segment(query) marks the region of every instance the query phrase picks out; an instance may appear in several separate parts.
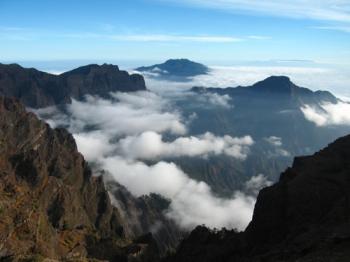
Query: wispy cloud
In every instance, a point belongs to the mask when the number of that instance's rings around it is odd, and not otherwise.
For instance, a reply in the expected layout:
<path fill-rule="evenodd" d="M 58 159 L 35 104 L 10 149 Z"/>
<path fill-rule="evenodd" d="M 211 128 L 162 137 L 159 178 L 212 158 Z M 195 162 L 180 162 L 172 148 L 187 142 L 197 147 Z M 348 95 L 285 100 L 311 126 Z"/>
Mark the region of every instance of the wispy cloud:
<path fill-rule="evenodd" d="M 340 125 L 350 125 L 350 104 L 345 102 L 339 102 L 336 104 L 326 103 L 319 105 L 320 109 L 309 105 L 305 105 L 300 109 L 303 113 L 305 118 L 310 121 L 315 123 L 317 126 Z"/>
<path fill-rule="evenodd" d="M 212 8 L 236 12 L 249 12 L 266 15 L 299 18 L 319 20 L 350 22 L 350 5 L 349 1 L 339 0 L 288 0 L 284 1 L 274 0 L 268 0 L 264 1 L 256 0 L 218 0 L 214 1 L 210 0 L 161 0 L 163 1 L 180 3 L 197 7 Z"/>
<path fill-rule="evenodd" d="M 346 25 L 344 26 L 320 26 L 314 27 L 312 28 L 323 30 L 328 30 L 339 31 L 343 32 L 350 33 L 350 25 L 346 26 Z"/>
<path fill-rule="evenodd" d="M 241 42 L 249 40 L 266 40 L 272 38 L 268 36 L 253 35 L 245 36 L 234 36 L 212 35 L 209 34 L 205 35 L 201 35 L 193 34 L 189 35 L 173 33 L 161 34 L 156 34 L 148 32 L 137 34 L 122 34 L 113 32 L 113 26 L 108 24 L 102 24 L 100 30 L 96 32 L 52 32 L 39 29 L 27 28 L 5 27 L 0 27 L 0 38 L 13 39 L 19 39 L 24 37 L 34 39 L 45 37 L 45 38 L 78 39 L 96 39 L 117 41 L 130 42 L 187 42 L 210 43 L 232 43 Z"/>
<path fill-rule="evenodd" d="M 203 36 L 191 35 L 193 36 L 187 35 L 177 35 L 157 34 L 139 34 L 135 35 L 114 35 L 110 36 L 113 40 L 123 41 L 146 42 L 207 42 L 222 43 L 226 43 L 239 42 L 245 40 L 242 38 L 233 37 L 225 36 Z"/>

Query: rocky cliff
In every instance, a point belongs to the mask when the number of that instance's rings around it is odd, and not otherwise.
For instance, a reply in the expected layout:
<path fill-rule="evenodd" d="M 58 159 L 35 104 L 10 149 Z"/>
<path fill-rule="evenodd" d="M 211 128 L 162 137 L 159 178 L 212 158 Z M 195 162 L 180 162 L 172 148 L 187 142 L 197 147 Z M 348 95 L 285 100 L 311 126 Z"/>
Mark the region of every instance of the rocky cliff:
<path fill-rule="evenodd" d="M 211 231 L 204 227 L 199 227 L 194 230 L 187 239 L 183 241 L 176 254 L 167 261 L 280 261 L 298 261 L 302 262 L 321 261 L 348 261 L 350 254 L 350 218 L 349 214 L 350 206 L 350 135 L 337 140 L 326 148 L 311 156 L 295 158 L 292 168 L 287 169 L 281 176 L 279 182 L 272 186 L 264 189 L 259 193 L 252 221 L 244 232 L 240 233 L 225 230 L 217 231 Z"/>
<path fill-rule="evenodd" d="M 45 123 L 37 119 L 34 114 L 26 112 L 23 106 L 16 99 L 0 97 L 0 261 L 39 261 L 44 258 L 49 258 L 61 261 L 66 260 L 74 260 L 83 261 L 93 259 L 97 259 L 113 261 L 152 261 L 157 260 L 157 248 L 151 235 L 146 236 L 133 241 L 126 237 L 120 212 L 113 207 L 101 177 L 94 177 L 83 157 L 77 150 L 73 137 L 63 129 L 52 129 Z"/>
<path fill-rule="evenodd" d="M 70 103 L 72 98 L 79 100 L 83 99 L 85 95 L 98 95 L 102 97 L 107 97 L 110 92 L 122 91 L 123 92 L 146 90 L 145 82 L 141 75 L 134 74 L 130 75 L 125 71 L 119 70 L 118 66 L 108 64 L 98 65 L 94 64 L 81 67 L 64 73 L 59 75 L 54 75 L 39 71 L 32 68 L 27 69 L 15 64 L 0 64 L 0 95 L 17 98 L 28 107 L 36 108 L 65 103 Z"/>

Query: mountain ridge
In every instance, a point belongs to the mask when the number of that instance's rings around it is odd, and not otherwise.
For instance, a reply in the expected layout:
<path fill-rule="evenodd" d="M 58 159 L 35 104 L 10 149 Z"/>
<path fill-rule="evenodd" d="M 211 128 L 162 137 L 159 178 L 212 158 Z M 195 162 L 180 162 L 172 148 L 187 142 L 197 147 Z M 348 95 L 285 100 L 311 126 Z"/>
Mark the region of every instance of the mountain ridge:
<path fill-rule="evenodd" d="M 110 92 L 120 91 L 124 92 L 139 91 L 146 90 L 145 82 L 142 76 L 137 74 L 130 74 L 125 71 L 121 71 L 118 66 L 105 64 L 101 65 L 93 64 L 77 68 L 59 75 L 50 74 L 33 68 L 24 68 L 17 64 L 0 64 L 0 95 L 17 98 L 28 107 L 37 108 L 61 104 L 71 103 L 71 99 L 83 100 L 86 95 L 97 95 L 103 97 L 108 97 Z"/>
<path fill-rule="evenodd" d="M 315 96 L 320 100 L 324 100 L 332 103 L 336 103 L 339 99 L 335 97 L 332 93 L 328 91 L 320 90 L 313 91 L 307 88 L 298 86 L 299 85 L 294 84 L 288 76 L 279 76 L 273 75 L 255 83 L 249 86 L 242 86 L 222 88 L 196 86 L 191 88 L 192 91 L 197 92 L 215 92 L 223 94 L 234 95 L 239 95 L 250 92 L 255 93 L 260 93 L 274 95 L 274 94 L 281 95 L 287 95 L 296 96 L 300 95 L 309 96 Z"/>

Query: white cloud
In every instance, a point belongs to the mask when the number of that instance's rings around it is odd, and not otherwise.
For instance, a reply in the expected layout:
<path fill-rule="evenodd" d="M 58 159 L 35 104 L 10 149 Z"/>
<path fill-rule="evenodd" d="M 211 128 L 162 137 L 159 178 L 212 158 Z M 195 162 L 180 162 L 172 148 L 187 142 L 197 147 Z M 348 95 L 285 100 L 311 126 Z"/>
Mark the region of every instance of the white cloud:
<path fill-rule="evenodd" d="M 304 85 L 310 88 L 314 88 L 319 89 L 325 87 L 329 87 L 330 82 L 326 78 L 336 73 L 331 69 L 312 67 L 303 67 L 281 66 L 247 66 L 217 67 L 211 67 L 210 74 L 197 76 L 193 78 L 194 84 L 198 86 L 225 87 L 229 86 L 234 87 L 240 85 L 244 86 L 253 84 L 272 75 L 284 75 L 288 76 L 299 85 Z M 347 76 L 345 80 L 349 80 Z M 314 76 L 311 79 L 310 75 Z"/>
<path fill-rule="evenodd" d="M 160 162 L 152 166 L 148 166 L 142 162 L 132 161 L 128 161 L 120 157 L 117 156 L 113 157 L 102 159 L 103 166 L 114 178 L 129 189 L 134 195 L 139 196 L 152 192 L 161 194 L 171 200 L 170 210 L 166 214 L 173 219 L 182 227 L 187 229 L 191 229 L 199 224 L 204 224 L 210 227 L 215 227 L 220 228 L 224 226 L 228 228 L 236 228 L 241 230 L 245 228 L 251 219 L 255 201 L 253 196 L 246 195 L 241 192 L 235 192 L 232 198 L 228 199 L 220 198 L 216 197 L 211 191 L 209 186 L 203 182 L 198 182 L 189 178 L 186 174 L 173 163 Z"/>
<path fill-rule="evenodd" d="M 34 109 L 30 108 L 28 109 L 43 119 L 49 124 L 51 128 L 55 128 L 59 126 L 64 126 L 68 125 L 69 121 L 70 121 L 68 116 L 59 111 L 56 106 L 45 107 L 47 108 Z"/>
<path fill-rule="evenodd" d="M 337 125 L 350 125 L 350 103 L 342 102 L 335 103 L 337 104 L 327 103 L 321 104 L 318 109 L 309 105 L 304 105 L 301 109 L 306 119 L 314 123 L 318 126 Z"/>
<path fill-rule="evenodd" d="M 284 157 L 288 157 L 292 155 L 286 150 L 284 149 L 283 148 L 282 138 L 275 136 L 272 136 L 265 138 L 265 142 L 266 141 L 271 145 L 274 147 L 273 151 L 268 154 L 272 157 L 280 156 Z"/>
<path fill-rule="evenodd" d="M 264 139 L 272 145 L 276 146 L 280 147 L 278 146 L 282 146 L 282 139 L 279 137 L 274 136 L 270 136 L 270 137 Z"/>
<path fill-rule="evenodd" d="M 314 28 L 324 30 L 332 30 L 339 31 L 347 33 L 350 33 L 350 25 L 339 25 L 335 26 L 322 26 L 312 27 Z"/>
<path fill-rule="evenodd" d="M 203 135 L 197 137 L 193 136 L 189 137 L 180 137 L 171 142 L 164 142 L 162 135 L 149 131 L 137 136 L 130 136 L 119 140 L 117 147 L 120 154 L 132 159 L 154 159 L 185 156 L 192 157 L 197 156 L 204 157 L 210 155 L 215 155 L 224 154 L 241 160 L 245 160 L 249 151 L 249 147 L 254 143 L 253 139 L 249 136 L 239 138 L 228 136 L 218 137 L 210 133 L 206 133 Z"/>
<path fill-rule="evenodd" d="M 267 179 L 264 175 L 260 174 L 259 175 L 251 177 L 250 180 L 247 181 L 245 185 L 245 192 L 247 192 L 251 194 L 251 195 L 255 195 L 257 196 L 260 190 L 265 187 L 272 185 L 272 182 Z"/>
<path fill-rule="evenodd" d="M 231 198 L 220 198 L 214 195 L 207 184 L 192 179 L 173 163 L 161 161 L 162 157 L 181 156 L 203 156 L 211 154 L 224 154 L 244 160 L 249 152 L 249 148 L 253 143 L 252 138 L 248 136 L 237 138 L 228 136 L 218 137 L 210 133 L 195 137 L 178 137 L 187 131 L 181 114 L 173 110 L 170 99 L 148 92 L 138 92 L 134 93 L 114 93 L 111 100 L 88 96 L 85 102 L 74 101 L 68 108 L 69 116 L 54 108 L 36 110 L 35 112 L 51 120 L 53 126 L 64 125 L 74 134 L 78 148 L 88 161 L 95 163 L 97 167 L 104 170 L 119 183 L 125 186 L 136 196 L 152 193 L 158 193 L 170 199 L 172 203 L 166 215 L 173 219 L 183 228 L 190 229 L 199 224 L 205 224 L 210 227 L 223 227 L 244 229 L 251 219 L 255 201 L 255 196 L 245 194 L 241 192 L 235 192 Z M 152 166 L 135 159 L 155 160 L 160 161 Z M 176 137 L 171 141 L 165 141 L 162 133 L 172 133 L 172 137 Z M 181 92 L 175 91 L 174 96 L 180 96 Z M 188 119 L 194 119 L 196 115 L 189 115 Z M 189 92 L 183 92 L 187 95 L 194 96 Z"/>
<path fill-rule="evenodd" d="M 350 5 L 348 1 L 340 0 L 289 0 L 285 1 L 273 0 L 262 1 L 256 0 L 218 0 L 214 1 L 208 0 L 162 0 L 165 1 L 169 1 L 197 7 L 221 9 L 220 10 L 235 12 L 250 12 L 256 14 L 262 14 L 264 15 L 297 18 L 302 18 L 320 20 L 350 22 Z"/>
<path fill-rule="evenodd" d="M 329 90 L 335 94 L 350 95 L 348 89 L 350 81 L 350 71 L 346 68 L 325 67 L 325 65 L 317 64 L 304 66 L 290 66 L 286 65 L 266 66 L 214 66 L 210 67 L 210 72 L 206 75 L 200 75 L 189 79 L 190 81 L 180 83 L 176 82 L 166 81 L 159 79 L 150 78 L 146 76 L 145 80 L 148 88 L 164 95 L 167 92 L 173 92 L 190 88 L 194 86 L 215 87 L 219 87 L 223 88 L 227 87 L 246 86 L 251 85 L 272 75 L 284 75 L 289 77 L 296 84 L 314 90 Z M 290 64 L 298 63 L 300 61 L 280 61 Z"/>
<path fill-rule="evenodd" d="M 206 92 L 206 93 L 199 94 L 195 94 L 196 99 L 206 105 L 211 105 L 226 108 L 231 108 L 234 106 L 229 102 L 232 100 L 230 96 L 228 95 L 222 95 L 215 93 Z"/>
<path fill-rule="evenodd" d="M 78 146 L 79 150 L 84 156 L 88 161 L 94 162 L 98 161 L 102 157 L 106 156 L 111 153 L 116 148 L 111 144 L 110 139 L 107 135 L 100 131 L 94 131 L 92 132 L 88 132 L 78 133 L 74 134 L 74 138 Z"/>
<path fill-rule="evenodd" d="M 74 100 L 69 107 L 72 119 L 70 129 L 74 133 L 81 131 L 90 126 L 103 130 L 110 135 L 114 135 L 137 134 L 147 130 L 158 132 L 169 132 L 173 134 L 182 134 L 186 133 L 186 127 L 182 122 L 181 115 L 176 112 L 169 113 L 166 109 L 165 102 L 158 96 L 150 92 L 144 91 L 145 92 L 125 93 L 117 93 L 113 95 L 116 100 L 112 101 L 90 96 L 88 96 L 86 102 L 81 102 Z"/>

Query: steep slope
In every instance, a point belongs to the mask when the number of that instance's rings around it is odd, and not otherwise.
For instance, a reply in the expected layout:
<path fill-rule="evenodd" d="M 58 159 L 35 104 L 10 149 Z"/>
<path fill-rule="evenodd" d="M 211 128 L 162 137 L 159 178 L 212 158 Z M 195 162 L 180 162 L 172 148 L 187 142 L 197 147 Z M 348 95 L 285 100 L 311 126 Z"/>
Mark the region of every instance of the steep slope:
<path fill-rule="evenodd" d="M 141 72 L 145 72 L 154 73 L 159 75 L 163 77 L 169 77 L 167 78 L 176 77 L 190 77 L 198 75 L 206 74 L 209 72 L 209 68 L 202 64 L 191 61 L 187 59 L 170 59 L 165 62 L 161 64 L 156 64 L 156 65 L 140 67 L 135 70 Z"/>
<path fill-rule="evenodd" d="M 124 231 L 127 236 L 132 239 L 144 234 L 151 232 L 153 237 L 156 242 L 161 256 L 165 255 L 166 253 L 175 249 L 184 235 L 184 231 L 180 229 L 175 222 L 166 216 L 165 214 L 169 207 L 170 202 L 159 195 L 153 194 L 143 196 L 136 198 L 124 187 L 113 180 L 109 182 L 107 178 L 106 187 L 110 194 L 113 205 L 117 207 L 122 219 Z"/>
<path fill-rule="evenodd" d="M 17 261 L 21 259 L 50 258 L 61 260 L 87 259 L 91 258 L 127 261 L 129 257 L 146 261 L 157 261 L 156 248 L 151 236 L 139 239 L 134 243 L 127 238 L 123 228 L 123 222 L 119 211 L 111 205 L 109 196 L 100 177 L 93 177 L 89 168 L 82 155 L 78 153 L 74 139 L 68 132 L 63 129 L 52 130 L 48 125 L 37 119 L 33 113 L 27 113 L 22 105 L 12 98 L 6 98 L 0 97 L 0 238 L 0 260 Z"/>
<path fill-rule="evenodd" d="M 27 69 L 15 64 L 0 64 L 0 95 L 17 98 L 28 107 L 36 108 L 65 103 L 70 103 L 72 98 L 80 100 L 86 95 L 98 95 L 102 97 L 107 97 L 110 92 L 123 91 L 133 91 L 146 90 L 144 79 L 141 75 L 134 74 L 130 75 L 125 71 L 120 71 L 118 66 L 106 64 L 100 66 L 94 64 L 81 67 L 71 71 L 58 75 L 54 75 L 39 71 L 33 68 Z"/>
<path fill-rule="evenodd" d="M 350 207 L 349 196 L 350 181 L 349 177 L 350 171 L 350 135 L 337 140 L 326 148 L 311 156 L 295 158 L 293 166 L 282 173 L 279 182 L 272 186 L 264 189 L 259 193 L 252 221 L 243 234 L 224 230 L 216 232 L 210 231 L 203 227 L 199 227 L 181 244 L 177 254 L 168 261 L 302 261 L 348 261 L 350 254 L 350 217 L 349 213 Z"/>

